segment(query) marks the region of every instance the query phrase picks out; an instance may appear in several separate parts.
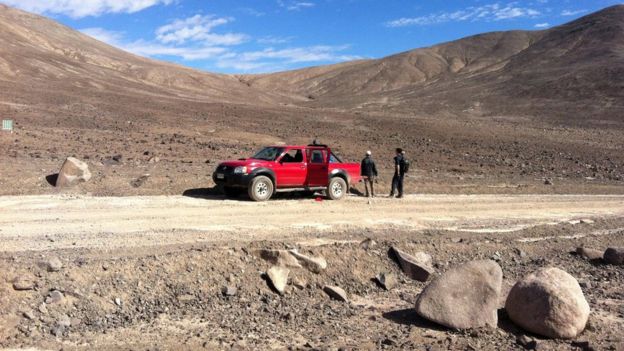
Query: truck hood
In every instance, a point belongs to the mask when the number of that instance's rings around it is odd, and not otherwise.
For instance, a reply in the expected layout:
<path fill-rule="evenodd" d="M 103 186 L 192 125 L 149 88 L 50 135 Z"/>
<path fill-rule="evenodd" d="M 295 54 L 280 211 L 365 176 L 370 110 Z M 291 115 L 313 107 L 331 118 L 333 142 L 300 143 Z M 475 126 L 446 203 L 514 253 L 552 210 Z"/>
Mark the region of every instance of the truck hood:
<path fill-rule="evenodd" d="M 228 160 L 220 163 L 219 166 L 237 167 L 242 166 L 254 167 L 263 166 L 267 164 L 267 162 L 266 161 L 251 159 L 247 159 L 243 160 Z"/>

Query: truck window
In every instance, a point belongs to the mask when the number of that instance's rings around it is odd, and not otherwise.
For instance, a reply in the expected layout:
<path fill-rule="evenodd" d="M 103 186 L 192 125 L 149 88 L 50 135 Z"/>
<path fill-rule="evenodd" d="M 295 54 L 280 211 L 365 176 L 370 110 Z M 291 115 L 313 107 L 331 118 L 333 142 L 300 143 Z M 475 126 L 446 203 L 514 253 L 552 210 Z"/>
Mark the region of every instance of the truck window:
<path fill-rule="evenodd" d="M 301 149 L 292 149 L 285 153 L 281 160 L 282 163 L 302 163 L 303 161 L 303 154 Z"/>
<path fill-rule="evenodd" d="M 274 161 L 283 152 L 284 148 L 272 147 L 266 147 L 254 155 L 252 158 L 255 159 L 263 160 L 268 161 Z"/>
<path fill-rule="evenodd" d="M 329 162 L 332 163 L 342 163 L 342 162 L 332 151 L 330 154 L 330 158 Z"/>
<path fill-rule="evenodd" d="M 311 159 L 310 163 L 315 163 L 320 164 L 324 163 L 324 154 L 322 150 L 312 150 L 311 155 Z"/>

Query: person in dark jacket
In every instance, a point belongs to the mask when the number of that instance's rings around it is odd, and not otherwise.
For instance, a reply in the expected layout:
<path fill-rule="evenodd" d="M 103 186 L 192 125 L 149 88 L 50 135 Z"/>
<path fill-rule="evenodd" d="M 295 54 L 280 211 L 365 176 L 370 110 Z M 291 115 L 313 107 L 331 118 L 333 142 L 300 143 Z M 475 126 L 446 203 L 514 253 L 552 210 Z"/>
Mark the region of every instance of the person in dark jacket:
<path fill-rule="evenodd" d="M 394 151 L 396 151 L 396 155 L 394 158 L 394 164 L 395 172 L 392 181 L 392 186 L 391 191 L 389 196 L 394 197 L 395 192 L 398 191 L 398 195 L 397 198 L 403 198 L 403 182 L 405 173 L 404 162 L 404 154 L 402 148 L 398 148 Z"/>
<path fill-rule="evenodd" d="M 366 156 L 361 162 L 361 175 L 363 179 L 365 185 L 366 193 L 366 197 L 375 197 L 374 190 L 374 183 L 375 179 L 378 175 L 377 169 L 374 160 L 372 159 L 372 155 L 371 151 L 367 151 Z M 370 187 L 370 193 L 369 190 L 369 185 Z"/>

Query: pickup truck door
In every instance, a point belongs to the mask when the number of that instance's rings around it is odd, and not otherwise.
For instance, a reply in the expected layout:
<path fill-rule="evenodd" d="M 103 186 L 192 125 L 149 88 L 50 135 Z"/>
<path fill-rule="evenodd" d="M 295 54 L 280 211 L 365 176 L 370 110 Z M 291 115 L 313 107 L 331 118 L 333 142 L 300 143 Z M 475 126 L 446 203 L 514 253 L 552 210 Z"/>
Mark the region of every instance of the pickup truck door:
<path fill-rule="evenodd" d="M 306 184 L 308 187 L 312 187 L 327 186 L 328 182 L 328 169 L 327 154 L 326 150 L 320 149 L 307 149 L 307 177 Z"/>
<path fill-rule="evenodd" d="M 307 167 L 305 160 L 304 151 L 303 149 L 293 148 L 294 149 L 289 149 L 279 158 L 277 163 L 274 168 L 277 180 L 276 185 L 278 188 L 285 187 L 302 187 L 306 181 Z"/>

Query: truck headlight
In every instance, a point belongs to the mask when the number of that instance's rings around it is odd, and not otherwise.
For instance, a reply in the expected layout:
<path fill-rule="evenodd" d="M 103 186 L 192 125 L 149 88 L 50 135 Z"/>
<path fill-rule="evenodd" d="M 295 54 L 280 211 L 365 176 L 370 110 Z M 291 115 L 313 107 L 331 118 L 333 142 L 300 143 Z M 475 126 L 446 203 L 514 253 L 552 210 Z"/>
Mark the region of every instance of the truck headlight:
<path fill-rule="evenodd" d="M 248 172 L 248 170 L 246 166 L 239 166 L 234 169 L 234 174 L 247 174 Z"/>

